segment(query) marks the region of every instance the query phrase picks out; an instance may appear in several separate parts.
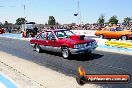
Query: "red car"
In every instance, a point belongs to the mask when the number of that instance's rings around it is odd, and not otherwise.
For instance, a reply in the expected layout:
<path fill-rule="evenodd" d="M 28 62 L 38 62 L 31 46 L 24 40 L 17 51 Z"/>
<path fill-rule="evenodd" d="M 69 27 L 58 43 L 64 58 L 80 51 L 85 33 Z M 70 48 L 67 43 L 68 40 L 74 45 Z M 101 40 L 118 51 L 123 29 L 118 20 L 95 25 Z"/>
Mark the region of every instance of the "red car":
<path fill-rule="evenodd" d="M 63 58 L 68 58 L 73 54 L 79 54 L 84 53 L 88 55 L 90 53 L 97 48 L 97 44 L 95 40 L 93 39 L 84 38 L 86 37 L 83 35 L 77 35 L 72 32 L 72 31 L 65 29 L 58 29 L 54 30 L 48 30 L 39 34 L 33 39 L 30 40 L 31 47 L 32 46 L 33 46 L 37 52 L 41 52 L 42 48 L 44 50 L 56 52 L 60 52 L 62 54 Z"/>
<path fill-rule="evenodd" d="M 6 31 L 2 28 L 0 28 L 0 34 L 6 33 L 4 32 Z"/>

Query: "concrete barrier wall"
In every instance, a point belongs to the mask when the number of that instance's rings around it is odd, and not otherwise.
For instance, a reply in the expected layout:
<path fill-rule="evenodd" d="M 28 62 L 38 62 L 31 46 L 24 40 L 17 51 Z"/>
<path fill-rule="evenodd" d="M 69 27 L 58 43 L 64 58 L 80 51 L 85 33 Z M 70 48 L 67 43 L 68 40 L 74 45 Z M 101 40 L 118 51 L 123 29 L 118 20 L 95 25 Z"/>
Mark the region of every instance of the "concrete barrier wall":
<path fill-rule="evenodd" d="M 92 36 L 96 36 L 95 35 L 96 30 L 72 30 L 75 34 L 80 35 Z"/>
<path fill-rule="evenodd" d="M 108 40 L 106 39 L 94 38 L 91 39 L 95 39 L 98 45 L 105 45 L 105 42 Z"/>

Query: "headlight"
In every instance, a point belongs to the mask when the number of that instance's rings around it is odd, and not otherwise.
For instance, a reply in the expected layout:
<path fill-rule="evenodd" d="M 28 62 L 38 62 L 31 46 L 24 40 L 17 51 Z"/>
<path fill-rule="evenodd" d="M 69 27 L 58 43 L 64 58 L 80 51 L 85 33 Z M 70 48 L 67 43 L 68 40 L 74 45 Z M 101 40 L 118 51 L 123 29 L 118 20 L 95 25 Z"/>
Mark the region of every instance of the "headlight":
<path fill-rule="evenodd" d="M 83 44 L 76 44 L 75 43 L 74 48 L 85 48 L 87 45 L 87 43 Z"/>
<path fill-rule="evenodd" d="M 96 41 L 92 41 L 94 42 L 90 42 L 86 45 L 89 46 L 97 45 Z"/>
<path fill-rule="evenodd" d="M 78 48 L 78 47 L 77 43 L 75 46 L 74 44 L 74 48 Z"/>

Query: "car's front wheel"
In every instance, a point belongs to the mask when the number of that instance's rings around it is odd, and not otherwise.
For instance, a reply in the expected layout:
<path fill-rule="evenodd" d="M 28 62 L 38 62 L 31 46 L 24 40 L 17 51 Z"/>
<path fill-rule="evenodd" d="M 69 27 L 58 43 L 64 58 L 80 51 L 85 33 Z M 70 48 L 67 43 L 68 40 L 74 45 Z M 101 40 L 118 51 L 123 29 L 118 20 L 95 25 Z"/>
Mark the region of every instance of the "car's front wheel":
<path fill-rule="evenodd" d="M 66 47 L 62 47 L 62 54 L 63 58 L 67 59 L 68 58 L 70 57 L 70 52 L 68 48 Z"/>
<path fill-rule="evenodd" d="M 99 35 L 99 38 L 103 39 L 105 37 L 102 35 L 103 34 Z"/>
<path fill-rule="evenodd" d="M 123 35 L 125 36 L 121 36 L 121 40 L 127 40 L 127 36 Z"/>
<path fill-rule="evenodd" d="M 39 45 L 35 45 L 35 49 L 39 54 L 41 51 L 41 47 Z"/>

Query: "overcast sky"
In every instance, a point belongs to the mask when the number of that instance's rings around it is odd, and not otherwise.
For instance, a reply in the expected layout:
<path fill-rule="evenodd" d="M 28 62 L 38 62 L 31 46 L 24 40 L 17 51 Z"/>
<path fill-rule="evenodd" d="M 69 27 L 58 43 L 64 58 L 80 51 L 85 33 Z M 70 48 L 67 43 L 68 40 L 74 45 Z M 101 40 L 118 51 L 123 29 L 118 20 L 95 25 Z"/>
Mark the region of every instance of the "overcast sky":
<path fill-rule="evenodd" d="M 68 23 L 77 22 L 78 20 L 78 18 L 74 16 L 74 13 L 77 13 L 77 4 L 78 0 L 0 0 L 0 22 L 4 22 L 6 19 L 8 22 L 15 23 L 15 20 L 19 17 L 25 17 L 25 16 L 26 13 L 27 20 L 30 21 L 34 21 L 38 23 L 43 23 L 47 22 L 49 16 L 54 16 L 57 22 L 62 23 Z M 104 14 L 106 19 L 107 22 L 108 20 L 111 16 L 116 15 L 120 21 L 120 22 L 123 21 L 123 18 L 128 17 L 132 17 L 132 0 L 80 0 L 80 7 L 81 15 L 81 19 L 83 23 L 92 23 L 97 22 L 98 17 L 99 19 L 100 14 Z M 24 3 L 26 7 L 26 10 L 25 15 L 24 13 Z"/>

